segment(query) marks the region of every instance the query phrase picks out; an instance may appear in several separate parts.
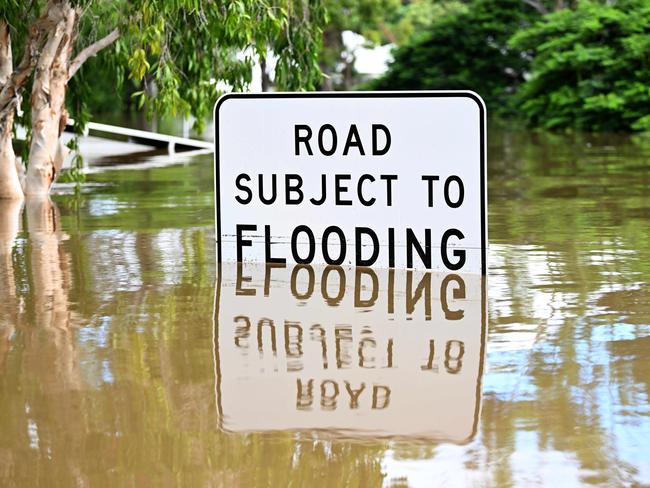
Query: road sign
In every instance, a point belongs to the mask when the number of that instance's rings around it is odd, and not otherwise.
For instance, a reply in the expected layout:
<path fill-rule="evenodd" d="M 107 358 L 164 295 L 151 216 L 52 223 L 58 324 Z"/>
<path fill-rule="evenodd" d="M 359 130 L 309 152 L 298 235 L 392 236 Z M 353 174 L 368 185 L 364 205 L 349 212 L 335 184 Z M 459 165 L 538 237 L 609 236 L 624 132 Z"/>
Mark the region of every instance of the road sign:
<path fill-rule="evenodd" d="M 218 261 L 241 261 L 413 268 L 455 272 L 486 273 L 486 149 L 485 108 L 481 98 L 471 92 L 315 93 L 231 94 L 221 97 L 215 108 L 215 182 Z"/>

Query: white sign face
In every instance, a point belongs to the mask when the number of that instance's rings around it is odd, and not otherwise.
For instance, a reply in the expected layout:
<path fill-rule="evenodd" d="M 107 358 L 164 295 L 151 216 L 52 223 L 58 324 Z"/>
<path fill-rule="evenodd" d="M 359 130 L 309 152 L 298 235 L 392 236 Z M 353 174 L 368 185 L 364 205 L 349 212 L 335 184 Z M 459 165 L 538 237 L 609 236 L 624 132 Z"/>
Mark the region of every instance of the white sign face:
<path fill-rule="evenodd" d="M 215 345 L 216 397 L 221 429 L 231 432 L 300 431 L 319 432 L 325 437 L 364 438 L 403 438 L 462 443 L 469 441 L 476 431 L 480 410 L 480 386 L 484 352 L 486 323 L 484 278 L 478 274 L 434 273 L 425 271 L 302 265 L 269 265 L 248 263 L 222 263 L 218 276 L 215 311 Z"/>
<path fill-rule="evenodd" d="M 473 92 L 439 92 L 329 93 L 230 94 L 221 98 L 215 106 L 215 165 L 216 217 L 219 261 L 319 264 L 408 268 L 486 274 L 486 158 L 485 105 Z"/>

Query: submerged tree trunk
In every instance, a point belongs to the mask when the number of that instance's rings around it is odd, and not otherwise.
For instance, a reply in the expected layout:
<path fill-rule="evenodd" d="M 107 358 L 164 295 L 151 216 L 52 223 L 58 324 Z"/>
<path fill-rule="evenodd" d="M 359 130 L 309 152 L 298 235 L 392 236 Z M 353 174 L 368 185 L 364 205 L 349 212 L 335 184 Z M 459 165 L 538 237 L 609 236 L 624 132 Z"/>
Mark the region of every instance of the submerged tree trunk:
<path fill-rule="evenodd" d="M 23 191 L 20 177 L 22 173 L 22 169 L 17 160 L 13 149 L 12 140 L 13 112 L 0 119 L 0 198 L 7 199 L 23 199 Z"/>
<path fill-rule="evenodd" d="M 65 94 L 68 77 L 68 67 L 72 50 L 77 12 L 66 2 L 59 6 L 58 12 L 53 5 L 51 15 L 58 20 L 55 28 L 50 31 L 35 71 L 31 100 L 32 124 L 32 135 L 25 189 L 25 195 L 43 195 L 47 194 L 69 151 L 60 142 L 60 136 L 67 122 L 67 113 L 65 109 Z"/>
<path fill-rule="evenodd" d="M 70 0 L 49 0 L 42 15 L 31 27 L 21 64 L 14 70 L 12 64 L 10 31 L 6 22 L 0 20 L 0 198 L 20 198 L 24 195 L 41 197 L 47 195 L 69 152 L 60 142 L 60 136 L 67 124 L 68 116 L 65 106 L 66 85 L 86 60 L 114 42 L 120 36 L 117 29 L 82 50 L 73 58 L 73 52 L 81 9 L 72 7 Z M 11 134 L 14 117 L 21 100 L 21 91 L 34 71 L 31 100 L 32 132 L 27 173 L 23 180 L 11 143 Z"/>
<path fill-rule="evenodd" d="M 11 199 L 22 199 L 23 193 L 18 170 L 18 166 L 12 143 L 12 136 L 15 108 L 19 99 L 11 86 L 13 70 L 13 64 L 10 33 L 8 24 L 0 20 L 0 151 L 0 198 Z"/>

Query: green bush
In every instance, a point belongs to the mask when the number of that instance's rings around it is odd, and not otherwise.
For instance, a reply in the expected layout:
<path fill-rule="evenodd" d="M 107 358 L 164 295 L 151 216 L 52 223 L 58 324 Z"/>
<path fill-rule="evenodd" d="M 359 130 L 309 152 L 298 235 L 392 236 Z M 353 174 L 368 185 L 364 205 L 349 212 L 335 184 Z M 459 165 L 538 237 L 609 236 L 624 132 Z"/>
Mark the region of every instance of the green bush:
<path fill-rule="evenodd" d="M 589 1 L 581 1 L 574 10 L 565 9 L 548 15 L 541 21 L 515 35 L 509 44 L 512 49 L 526 51 L 533 58 L 529 78 L 521 87 L 517 95 L 521 112 L 531 124 L 549 129 L 568 128 L 595 130 L 650 130 L 650 0 L 620 0 L 610 6 Z"/>
<path fill-rule="evenodd" d="M 521 0 L 479 0 L 470 4 L 467 10 L 443 16 L 428 29 L 414 38 L 413 42 L 395 50 L 394 59 L 385 75 L 371 84 L 371 88 L 382 90 L 428 89 L 467 89 L 475 91 L 483 97 L 491 112 L 504 114 L 510 110 L 509 97 L 523 80 L 523 75 L 528 62 L 517 49 L 513 49 L 507 44 L 510 37 L 520 28 L 530 25 L 531 16 L 538 15 Z"/>

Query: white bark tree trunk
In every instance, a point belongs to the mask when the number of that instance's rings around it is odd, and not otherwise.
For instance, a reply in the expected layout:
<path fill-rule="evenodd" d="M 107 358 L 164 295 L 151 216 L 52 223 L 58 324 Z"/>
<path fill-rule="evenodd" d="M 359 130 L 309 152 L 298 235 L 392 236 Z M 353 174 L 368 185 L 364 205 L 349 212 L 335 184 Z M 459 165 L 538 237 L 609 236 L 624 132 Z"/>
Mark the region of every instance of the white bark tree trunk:
<path fill-rule="evenodd" d="M 34 75 L 31 101 L 32 123 L 32 136 L 25 187 L 25 196 L 40 196 L 47 195 L 69 151 L 60 142 L 59 138 L 67 122 L 67 113 L 65 109 L 65 94 L 68 77 L 68 68 L 74 40 L 75 26 L 77 19 L 77 12 L 67 1 L 59 4 L 51 4 L 49 16 L 56 20 L 55 27 L 49 31 L 46 43 L 41 53 Z"/>
<path fill-rule="evenodd" d="M 11 41 L 7 24 L 0 19 L 0 198 L 21 198 L 25 195 L 41 197 L 47 195 L 69 152 L 60 141 L 60 136 L 67 123 L 68 116 L 65 106 L 65 96 L 67 83 L 85 61 L 115 41 L 120 36 L 117 29 L 82 50 L 73 59 L 72 54 L 77 31 L 78 20 L 82 10 L 72 7 L 69 0 L 49 0 L 41 17 L 31 27 L 21 64 L 14 70 L 12 66 Z M 17 164 L 11 143 L 12 126 L 16 110 L 20 103 L 20 93 L 33 71 L 34 75 L 31 100 L 32 130 L 27 175 L 21 174 L 22 166 Z"/>
<path fill-rule="evenodd" d="M 23 191 L 19 171 L 20 167 L 18 163 L 13 149 L 12 140 L 13 112 L 3 117 L 0 116 L 0 199 L 23 199 Z"/>
<path fill-rule="evenodd" d="M 11 45 L 11 39 L 9 25 L 5 22 L 0 20 L 0 86 L 4 85 L 7 82 L 13 71 L 13 65 Z"/>
<path fill-rule="evenodd" d="M 64 106 L 65 94 L 65 83 L 60 72 L 53 72 L 46 89 L 43 80 L 44 76 L 37 77 L 34 82 L 32 102 L 32 137 L 29 155 L 29 161 L 25 185 L 25 192 L 26 196 L 34 195 L 38 196 L 47 195 L 70 150 L 60 142 L 60 136 L 67 122 L 67 113 Z"/>
<path fill-rule="evenodd" d="M 10 106 L 5 109 L 0 111 L 0 198 L 5 199 L 23 199 L 23 193 L 18 171 L 18 167 L 12 143 L 12 133 L 14 114 L 13 107 Z M 13 65 L 10 33 L 8 24 L 4 21 L 0 21 L 0 87 L 4 93 L 4 88 L 10 81 L 13 70 Z"/>

